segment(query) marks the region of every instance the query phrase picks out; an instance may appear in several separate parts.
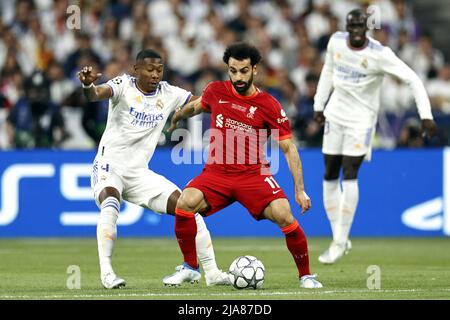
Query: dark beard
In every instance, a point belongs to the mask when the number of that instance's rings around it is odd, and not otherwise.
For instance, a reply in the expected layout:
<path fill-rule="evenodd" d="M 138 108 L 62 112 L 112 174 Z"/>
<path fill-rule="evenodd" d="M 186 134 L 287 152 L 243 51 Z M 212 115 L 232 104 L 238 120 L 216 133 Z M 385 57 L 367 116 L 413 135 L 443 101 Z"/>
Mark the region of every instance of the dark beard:
<path fill-rule="evenodd" d="M 349 41 L 351 46 L 355 48 L 360 48 L 364 46 L 366 42 L 366 37 L 362 36 L 364 37 L 361 37 L 361 40 L 357 40 L 350 37 Z"/>
<path fill-rule="evenodd" d="M 233 82 L 232 83 L 233 86 L 238 93 L 243 95 L 246 91 L 247 92 L 253 83 L 253 73 L 252 73 L 250 78 L 248 82 Z M 245 83 L 245 86 L 241 87 L 238 87 L 237 84 L 243 84 Z"/>

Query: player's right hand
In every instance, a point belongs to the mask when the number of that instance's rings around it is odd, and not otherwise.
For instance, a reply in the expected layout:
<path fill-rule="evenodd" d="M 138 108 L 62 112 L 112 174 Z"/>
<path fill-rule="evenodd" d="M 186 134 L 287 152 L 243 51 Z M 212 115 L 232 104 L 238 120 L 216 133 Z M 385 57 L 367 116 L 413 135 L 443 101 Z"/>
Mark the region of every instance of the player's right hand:
<path fill-rule="evenodd" d="M 437 129 L 436 125 L 434 121 L 430 119 L 423 119 L 422 122 L 421 126 L 422 134 L 425 137 L 431 138 L 435 133 Z"/>
<path fill-rule="evenodd" d="M 314 112 L 314 119 L 318 124 L 319 122 L 319 125 L 323 126 L 325 122 L 325 117 L 323 113 L 324 112 L 319 111 L 318 112 Z"/>
<path fill-rule="evenodd" d="M 77 76 L 82 83 L 86 86 L 87 86 L 94 82 L 101 77 L 102 74 L 100 73 L 95 73 L 97 74 L 92 73 L 93 69 L 91 66 L 84 66 L 77 74 Z"/>
<path fill-rule="evenodd" d="M 300 206 L 302 209 L 301 214 L 303 214 L 311 208 L 311 200 L 310 198 L 305 191 L 301 191 L 303 192 L 296 192 L 295 196 L 296 200 L 296 201 Z"/>

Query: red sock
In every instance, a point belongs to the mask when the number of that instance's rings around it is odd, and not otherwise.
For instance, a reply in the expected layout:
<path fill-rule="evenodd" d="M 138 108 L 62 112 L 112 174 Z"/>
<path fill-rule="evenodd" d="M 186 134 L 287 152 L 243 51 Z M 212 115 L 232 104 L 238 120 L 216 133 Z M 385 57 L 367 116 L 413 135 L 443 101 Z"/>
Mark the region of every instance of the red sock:
<path fill-rule="evenodd" d="M 299 274 L 299 277 L 310 274 L 309 265 L 309 259 L 307 241 L 306 237 L 303 231 L 300 227 L 296 219 L 292 224 L 288 226 L 281 229 L 285 235 L 286 241 L 287 246 L 293 257 L 297 266 Z"/>
<path fill-rule="evenodd" d="M 199 268 L 198 267 L 195 238 L 197 233 L 197 227 L 195 219 L 195 213 L 183 211 L 183 210 L 176 208 L 175 211 L 175 232 L 177 239 L 179 245 L 184 257 L 184 261 L 190 266 L 195 269 Z"/>

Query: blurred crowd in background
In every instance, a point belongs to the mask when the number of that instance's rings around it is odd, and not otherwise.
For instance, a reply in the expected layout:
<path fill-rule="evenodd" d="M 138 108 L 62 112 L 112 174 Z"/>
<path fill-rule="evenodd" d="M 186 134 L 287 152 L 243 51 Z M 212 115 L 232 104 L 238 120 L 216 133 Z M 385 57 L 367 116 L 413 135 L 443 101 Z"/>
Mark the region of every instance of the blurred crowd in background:
<path fill-rule="evenodd" d="M 0 149 L 35 148 L 95 149 L 105 127 L 108 109 L 108 101 L 88 103 L 83 96 L 76 73 L 81 67 L 90 65 L 103 74 L 100 83 L 124 73 L 132 74 L 136 54 L 143 48 L 153 48 L 162 54 L 166 62 L 164 79 L 199 95 L 209 81 L 228 79 L 222 57 L 226 45 L 242 40 L 251 42 L 261 50 L 263 57 L 256 79 L 257 86 L 268 91 L 280 101 L 288 115 L 299 147 L 321 147 L 322 130 L 313 120 L 313 102 L 328 40 L 334 32 L 345 29 L 345 16 L 352 9 L 377 5 L 381 13 L 381 27 L 370 32 L 371 36 L 394 50 L 398 56 L 417 72 L 428 91 L 439 130 L 437 136 L 430 140 L 424 140 L 420 133 L 420 124 L 412 93 L 406 85 L 393 78 L 386 77 L 383 84 L 379 120 L 374 146 L 382 148 L 438 146 L 449 145 L 450 119 L 450 64 L 440 50 L 433 45 L 433 40 L 417 22 L 407 0 L 217 0 L 106 0 L 84 1 L 52 0 L 9 0 L 0 2 Z M 67 20 L 76 18 L 67 9 L 72 4 L 81 8 L 80 28 L 68 28 Z M 204 121 L 197 121 L 204 131 L 208 129 L 208 115 L 204 114 Z M 172 145 L 169 136 L 161 136 L 160 145 Z"/>

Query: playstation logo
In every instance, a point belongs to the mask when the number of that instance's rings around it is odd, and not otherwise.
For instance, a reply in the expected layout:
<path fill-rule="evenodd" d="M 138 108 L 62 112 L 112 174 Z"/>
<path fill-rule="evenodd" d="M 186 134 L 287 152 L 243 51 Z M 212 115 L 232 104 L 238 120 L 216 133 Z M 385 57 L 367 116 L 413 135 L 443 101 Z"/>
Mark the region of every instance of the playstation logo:
<path fill-rule="evenodd" d="M 445 148 L 443 154 L 443 197 L 438 197 L 416 205 L 404 211 L 401 218 L 403 224 L 411 228 L 426 231 L 437 231 L 442 230 L 445 235 L 450 236 L 450 148 Z"/>

